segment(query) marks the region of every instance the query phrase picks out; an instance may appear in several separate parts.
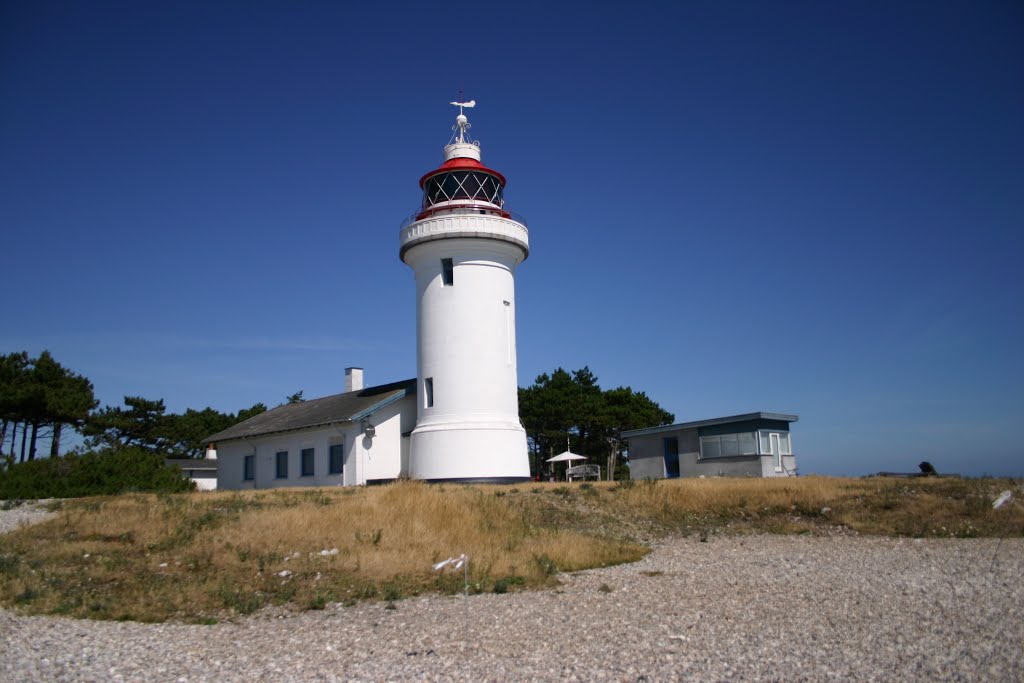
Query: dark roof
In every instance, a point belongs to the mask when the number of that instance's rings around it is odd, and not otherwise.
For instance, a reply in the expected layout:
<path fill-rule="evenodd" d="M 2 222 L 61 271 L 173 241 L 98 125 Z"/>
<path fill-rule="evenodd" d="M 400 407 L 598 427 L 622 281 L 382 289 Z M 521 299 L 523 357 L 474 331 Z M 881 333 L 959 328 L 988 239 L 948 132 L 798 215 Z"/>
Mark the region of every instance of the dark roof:
<path fill-rule="evenodd" d="M 621 432 L 623 438 L 628 438 L 636 436 L 642 436 L 666 432 L 716 425 L 757 420 L 772 420 L 792 423 L 798 421 L 798 415 L 775 413 L 758 412 L 703 420 Z"/>
<path fill-rule="evenodd" d="M 415 393 L 416 379 L 402 381 L 345 393 L 278 406 L 204 439 L 203 443 L 214 443 L 339 423 L 357 421 L 368 416 L 377 410 L 407 395 Z"/>

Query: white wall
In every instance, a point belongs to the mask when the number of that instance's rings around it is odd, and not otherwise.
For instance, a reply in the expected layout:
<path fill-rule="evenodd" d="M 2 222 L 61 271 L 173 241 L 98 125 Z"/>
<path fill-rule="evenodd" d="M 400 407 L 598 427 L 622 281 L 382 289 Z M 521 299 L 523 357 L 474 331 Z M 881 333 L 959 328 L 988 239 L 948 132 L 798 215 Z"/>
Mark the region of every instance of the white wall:
<path fill-rule="evenodd" d="M 417 292 L 418 419 L 411 446 L 411 475 L 420 479 L 484 479 L 529 478 L 529 466 L 525 434 L 518 416 L 518 387 L 516 363 L 514 269 L 525 255 L 521 246 L 497 239 L 452 238 L 418 243 L 406 252 L 403 259 L 416 271 Z M 443 284 L 441 259 L 452 259 L 454 267 L 454 284 Z M 433 379 L 433 406 L 428 406 L 424 384 L 427 377 Z M 493 218 L 476 225 L 477 230 L 504 220 Z"/>
<path fill-rule="evenodd" d="M 774 458 L 770 455 L 761 456 L 762 477 L 783 477 L 792 476 L 796 471 L 796 458 L 792 455 L 782 455 L 782 464 L 784 469 L 781 471 L 776 471 L 774 464 Z"/>
<path fill-rule="evenodd" d="M 368 418 L 375 428 L 375 436 L 371 439 L 364 436 L 359 423 L 344 423 L 336 425 L 268 435 L 249 439 L 218 442 L 218 488 L 227 489 L 277 488 L 282 487 L 360 485 L 367 481 L 396 479 L 402 472 L 402 433 L 410 431 L 415 423 L 415 398 L 410 396 L 384 407 Z M 329 474 L 329 447 L 336 444 L 344 444 L 343 474 Z M 314 448 L 314 476 L 301 476 L 301 450 Z M 288 478 L 276 479 L 276 452 L 288 451 Z M 255 455 L 254 480 L 244 481 L 244 459 L 245 455 Z"/>

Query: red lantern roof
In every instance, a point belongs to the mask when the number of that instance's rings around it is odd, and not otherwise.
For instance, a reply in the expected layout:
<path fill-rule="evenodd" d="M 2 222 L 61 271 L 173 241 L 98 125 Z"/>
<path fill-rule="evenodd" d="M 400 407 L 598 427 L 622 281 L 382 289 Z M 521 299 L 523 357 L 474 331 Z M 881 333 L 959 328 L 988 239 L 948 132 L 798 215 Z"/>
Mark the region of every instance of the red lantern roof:
<path fill-rule="evenodd" d="M 496 176 L 500 181 L 502 187 L 506 186 L 506 179 L 501 173 L 487 167 L 477 160 L 467 157 L 455 157 L 445 162 L 438 168 L 422 176 L 419 182 L 421 189 L 426 181 L 430 177 L 453 170 L 478 170 Z"/>

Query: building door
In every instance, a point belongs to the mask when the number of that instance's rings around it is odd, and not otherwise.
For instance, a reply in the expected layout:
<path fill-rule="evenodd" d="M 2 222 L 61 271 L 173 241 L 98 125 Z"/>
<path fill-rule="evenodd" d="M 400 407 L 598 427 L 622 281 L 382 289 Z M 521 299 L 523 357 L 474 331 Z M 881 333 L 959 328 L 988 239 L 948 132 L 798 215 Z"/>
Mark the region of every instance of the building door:
<path fill-rule="evenodd" d="M 345 485 L 344 470 L 344 444 L 334 444 L 329 446 L 329 452 L 328 475 L 340 475 L 341 484 Z"/>
<path fill-rule="evenodd" d="M 769 433 L 769 439 L 770 447 L 772 452 L 774 467 L 776 472 L 782 472 L 782 467 L 780 437 L 779 433 Z"/>
<path fill-rule="evenodd" d="M 678 439 L 674 437 L 663 439 L 664 456 L 665 474 L 666 478 L 678 478 L 680 475 L 680 470 L 678 452 Z"/>

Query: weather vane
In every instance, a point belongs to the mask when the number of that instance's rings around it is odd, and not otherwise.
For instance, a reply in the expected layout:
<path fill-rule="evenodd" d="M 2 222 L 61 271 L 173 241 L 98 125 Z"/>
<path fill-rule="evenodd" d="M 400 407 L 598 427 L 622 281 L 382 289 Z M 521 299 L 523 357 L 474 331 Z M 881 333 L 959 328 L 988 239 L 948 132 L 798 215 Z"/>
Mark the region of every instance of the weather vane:
<path fill-rule="evenodd" d="M 459 101 L 450 102 L 451 105 L 458 106 L 460 111 L 456 119 L 457 123 L 453 130 L 457 128 L 459 132 L 458 143 L 465 143 L 465 133 L 471 126 L 468 122 L 468 118 L 464 115 L 463 108 L 475 108 L 476 100 L 471 100 L 467 102 Z M 462 99 L 460 89 L 460 100 Z"/>

